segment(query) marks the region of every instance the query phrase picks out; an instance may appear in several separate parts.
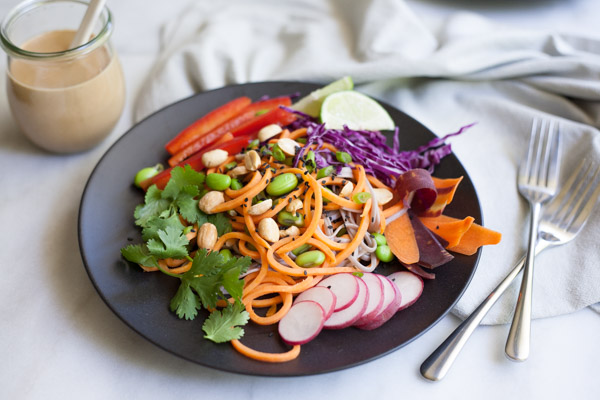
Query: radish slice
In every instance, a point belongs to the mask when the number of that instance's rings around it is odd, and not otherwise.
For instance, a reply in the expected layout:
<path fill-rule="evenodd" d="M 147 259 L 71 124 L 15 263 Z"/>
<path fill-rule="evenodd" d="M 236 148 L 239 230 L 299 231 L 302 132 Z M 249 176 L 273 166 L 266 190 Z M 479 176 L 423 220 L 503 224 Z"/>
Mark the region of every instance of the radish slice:
<path fill-rule="evenodd" d="M 325 319 L 329 318 L 334 311 L 336 302 L 336 296 L 331 290 L 326 287 L 320 286 L 314 286 L 299 294 L 295 299 L 294 304 L 304 301 L 310 300 L 315 302 L 319 304 L 323 309 L 325 313 Z"/>
<path fill-rule="evenodd" d="M 358 278 L 349 273 L 340 273 L 328 277 L 319 282 L 317 286 L 325 287 L 331 290 L 336 297 L 336 303 L 334 311 L 340 311 L 350 306 L 356 299 L 359 293 Z"/>
<path fill-rule="evenodd" d="M 384 300 L 383 291 L 383 283 L 375 274 L 367 272 L 363 274 L 362 279 L 368 288 L 369 296 L 367 306 L 363 315 L 355 324 L 358 325 L 366 324 L 372 321 L 377 314 L 382 310 Z"/>
<path fill-rule="evenodd" d="M 369 294 L 367 286 L 361 279 L 356 279 L 359 288 L 356 300 L 348 307 L 340 311 L 336 311 L 325 321 L 324 328 L 329 329 L 342 329 L 352 325 L 363 315 L 368 303 Z"/>
<path fill-rule="evenodd" d="M 402 295 L 402 300 L 399 309 L 400 310 L 404 309 L 415 303 L 423 292 L 424 282 L 422 278 L 411 272 L 405 271 L 400 271 L 389 275 L 388 277 L 398 288 Z"/>
<path fill-rule="evenodd" d="M 396 312 L 400 306 L 402 300 L 402 296 L 396 285 L 386 277 L 381 275 L 375 274 L 381 281 L 383 286 L 383 305 L 380 313 L 374 316 L 371 321 L 365 324 L 356 325 L 358 328 L 366 330 L 372 330 L 382 325 L 390 319 Z"/>
<path fill-rule="evenodd" d="M 279 322 L 278 327 L 279 334 L 283 341 L 291 345 L 299 345 L 304 344 L 315 338 L 322 329 L 325 321 L 325 313 L 322 307 L 317 303 L 310 300 L 306 300 L 294 304 L 286 314 Z"/>

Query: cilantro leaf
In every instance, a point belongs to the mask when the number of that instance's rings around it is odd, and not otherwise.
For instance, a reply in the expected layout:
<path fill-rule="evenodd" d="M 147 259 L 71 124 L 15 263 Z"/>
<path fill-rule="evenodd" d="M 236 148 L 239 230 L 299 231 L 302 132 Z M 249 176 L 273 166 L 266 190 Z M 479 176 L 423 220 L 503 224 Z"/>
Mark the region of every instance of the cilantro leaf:
<path fill-rule="evenodd" d="M 193 260 L 191 268 L 181 277 L 182 281 L 188 282 L 190 286 L 194 288 L 205 308 L 215 308 L 217 301 L 222 294 L 220 290 L 221 284 L 220 270 L 219 267 L 224 262 L 224 258 L 217 252 L 212 252 L 207 255 L 206 250 L 200 249 L 196 254 Z"/>
<path fill-rule="evenodd" d="M 235 339 L 239 339 L 243 336 L 244 331 L 240 326 L 247 324 L 249 317 L 248 312 L 244 310 L 242 305 L 237 304 L 230 304 L 221 311 L 213 311 L 205 321 L 202 328 L 205 333 L 204 338 L 211 340 L 217 343 L 226 342 Z"/>
<path fill-rule="evenodd" d="M 170 202 L 162 198 L 162 192 L 156 185 L 152 185 L 147 191 L 145 195 L 145 202 L 143 205 L 139 205 L 135 208 L 134 215 L 136 225 L 144 227 L 150 218 L 159 216 L 161 213 L 169 208 Z"/>
<path fill-rule="evenodd" d="M 182 258 L 188 255 L 187 247 L 186 247 L 189 241 L 185 235 L 183 235 L 183 231 L 169 226 L 164 230 L 159 230 L 158 234 L 160 241 L 155 239 L 150 239 L 147 244 L 150 253 L 159 259 L 170 258 Z"/>
<path fill-rule="evenodd" d="M 189 186 L 197 187 L 203 185 L 205 178 L 205 174 L 194 170 L 188 165 L 183 166 L 185 167 L 177 166 L 171 170 L 171 176 L 163 192 L 163 198 L 175 200 L 178 196 L 184 187 Z"/>
<path fill-rule="evenodd" d="M 201 304 L 197 296 L 191 289 L 187 282 L 183 282 L 179 287 L 177 292 L 170 302 L 170 307 L 171 311 L 175 312 L 180 319 L 193 320 L 197 314 L 197 310 L 201 309 Z"/>
<path fill-rule="evenodd" d="M 247 270 L 252 261 L 250 257 L 236 258 L 231 259 L 221 267 L 222 275 L 221 283 L 224 289 L 234 298 L 240 302 L 243 293 L 244 281 L 238 277 Z"/>
<path fill-rule="evenodd" d="M 129 261 L 134 263 L 139 264 L 146 266 L 157 266 L 158 264 L 155 258 L 151 255 L 149 250 L 147 246 L 143 244 L 138 244 L 136 245 L 130 245 L 126 247 L 121 249 L 121 253 L 124 258 Z"/>
<path fill-rule="evenodd" d="M 238 276 L 245 271 L 252 261 L 249 257 L 233 258 L 226 262 L 218 252 L 207 253 L 206 249 L 201 249 L 196 252 L 190 270 L 180 276 L 181 282 L 178 292 L 171 301 L 171 310 L 186 310 L 177 313 L 179 317 L 183 316 L 189 319 L 195 317 L 190 304 L 194 304 L 190 296 L 190 292 L 195 292 L 194 298 L 198 303 L 196 307 L 200 309 L 200 305 L 207 309 L 212 309 L 216 308 L 217 301 L 225 296 L 221 289 L 223 288 L 241 303 L 241 298 L 243 286 L 243 281 Z"/>
<path fill-rule="evenodd" d="M 189 285 L 195 290 L 204 308 L 211 309 L 217 308 L 216 307 L 218 299 L 223 296 L 220 290 L 221 285 L 220 282 L 220 277 L 216 274 L 211 276 L 202 276 L 189 281 Z"/>
<path fill-rule="evenodd" d="M 232 231 L 232 227 L 229 219 L 225 215 L 224 213 L 218 213 L 214 214 L 207 215 L 207 222 L 209 222 L 216 226 L 217 230 L 219 236 L 221 236 Z"/>
<path fill-rule="evenodd" d="M 159 231 L 161 230 L 166 231 L 168 227 L 175 229 L 181 232 L 185 229 L 178 216 L 174 212 L 168 217 L 153 217 L 148 220 L 145 226 L 142 231 L 142 238 L 145 242 L 151 239 L 159 240 Z"/>
<path fill-rule="evenodd" d="M 199 226 L 206 222 L 206 215 L 199 209 L 196 197 L 199 194 L 198 187 L 194 186 L 184 186 L 177 197 L 176 202 L 179 212 L 184 219 L 192 223 L 198 223 Z"/>

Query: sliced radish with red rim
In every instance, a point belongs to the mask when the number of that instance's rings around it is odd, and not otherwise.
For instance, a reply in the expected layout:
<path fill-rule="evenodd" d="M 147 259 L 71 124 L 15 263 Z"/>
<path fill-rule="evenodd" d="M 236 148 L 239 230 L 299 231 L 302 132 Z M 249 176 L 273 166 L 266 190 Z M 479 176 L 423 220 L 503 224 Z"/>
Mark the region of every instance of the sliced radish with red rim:
<path fill-rule="evenodd" d="M 348 307 L 339 311 L 335 311 L 324 323 L 324 328 L 329 329 L 342 329 L 352 325 L 363 315 L 368 303 L 369 293 L 366 284 L 361 280 L 357 278 L 358 294 L 354 302 Z"/>
<path fill-rule="evenodd" d="M 358 325 L 365 324 L 371 321 L 382 309 L 384 303 L 383 288 L 383 283 L 375 274 L 366 272 L 361 278 L 366 285 L 369 293 L 369 296 L 366 309 L 363 315 L 355 324 Z"/>
<path fill-rule="evenodd" d="M 379 313 L 374 316 L 367 322 L 363 324 L 357 325 L 358 328 L 366 330 L 372 330 L 382 325 L 390 319 L 396 312 L 400 306 L 402 299 L 401 293 L 400 292 L 393 282 L 384 276 L 376 274 L 374 275 L 381 280 L 383 287 L 383 306 Z"/>
<path fill-rule="evenodd" d="M 350 306 L 357 298 L 359 290 L 358 278 L 349 273 L 342 273 L 338 274 L 332 275 L 320 281 L 317 285 L 330 289 L 336 297 L 336 302 L 334 311 L 340 311 Z"/>
<path fill-rule="evenodd" d="M 310 300 L 306 300 L 294 304 L 286 314 L 279 322 L 278 327 L 279 334 L 283 341 L 291 345 L 301 345 L 306 343 L 313 339 L 319 334 L 323 327 L 325 320 L 325 313 L 322 307 L 317 303 Z"/>
<path fill-rule="evenodd" d="M 325 313 L 325 319 L 329 318 L 334 311 L 336 302 L 336 296 L 331 290 L 326 287 L 320 286 L 314 286 L 299 294 L 294 301 L 294 304 L 303 301 L 309 300 L 314 301 L 320 305 L 323 309 Z"/>
<path fill-rule="evenodd" d="M 389 275 L 388 277 L 398 288 L 402 295 L 402 300 L 399 309 L 400 310 L 404 309 L 415 303 L 422 294 L 424 286 L 424 282 L 422 278 L 409 271 L 400 271 Z"/>

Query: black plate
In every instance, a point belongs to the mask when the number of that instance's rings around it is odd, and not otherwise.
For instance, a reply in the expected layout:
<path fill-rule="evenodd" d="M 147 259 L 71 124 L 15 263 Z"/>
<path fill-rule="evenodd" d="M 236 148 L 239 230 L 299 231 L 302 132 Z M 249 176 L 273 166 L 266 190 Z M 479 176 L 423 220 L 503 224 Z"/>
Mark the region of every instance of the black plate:
<path fill-rule="evenodd" d="M 84 264 L 93 283 L 102 298 L 118 317 L 144 337 L 169 352 L 204 366 L 237 373 L 271 376 L 294 376 L 315 374 L 338 370 L 360 364 L 386 354 L 407 344 L 425 332 L 449 312 L 465 290 L 476 268 L 480 252 L 470 257 L 459 255 L 450 263 L 435 270 L 437 279 L 426 282 L 423 295 L 414 305 L 396 315 L 383 326 L 373 331 L 364 331 L 352 328 L 336 331 L 324 331 L 313 341 L 303 346 L 299 357 L 291 362 L 279 364 L 263 363 L 246 358 L 235 351 L 229 343 L 217 344 L 203 339 L 202 323 L 206 315 L 201 313 L 195 321 L 179 320 L 169 309 L 169 301 L 178 288 L 178 280 L 159 273 L 144 273 L 137 266 L 128 264 L 120 256 L 120 249 L 128 244 L 141 242 L 141 233 L 134 224 L 133 213 L 135 206 L 143 201 L 143 193 L 132 185 L 133 177 L 139 169 L 168 159 L 163 146 L 171 137 L 203 114 L 236 97 L 244 95 L 257 99 L 264 95 L 274 96 L 298 93 L 305 95 L 319 86 L 298 82 L 264 82 L 231 86 L 199 94 L 164 108 L 133 127 L 108 150 L 91 174 L 82 197 L 79 216 L 79 241 Z M 447 210 L 446 214 L 460 217 L 471 215 L 481 223 L 481 211 L 473 185 L 462 165 L 454 155 L 450 155 L 435 169 L 438 177 L 464 177 L 454 201 Z M 413 149 L 436 137 L 427 128 L 397 109 L 384 104 L 400 129 L 401 149 Z M 246 327 L 243 342 L 252 347 L 265 351 L 280 352 L 288 348 L 277 339 L 276 326 L 263 327 L 252 324 Z M 389 268 L 381 272 L 385 274 L 393 271 Z"/>

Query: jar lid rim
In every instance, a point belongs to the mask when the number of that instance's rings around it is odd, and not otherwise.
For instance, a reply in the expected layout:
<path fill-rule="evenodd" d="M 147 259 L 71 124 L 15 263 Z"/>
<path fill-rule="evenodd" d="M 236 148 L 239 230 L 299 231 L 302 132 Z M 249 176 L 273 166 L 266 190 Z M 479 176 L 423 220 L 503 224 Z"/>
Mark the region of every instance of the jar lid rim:
<path fill-rule="evenodd" d="M 5 51 L 10 55 L 15 57 L 40 60 L 67 59 L 75 58 L 89 53 L 106 42 L 113 30 L 112 15 L 110 11 L 105 4 L 100 15 L 105 21 L 101 30 L 89 41 L 77 47 L 62 51 L 41 53 L 30 51 L 23 49 L 11 41 L 8 37 L 8 30 L 12 22 L 18 17 L 38 7 L 49 4 L 56 3 L 79 3 L 88 6 L 88 2 L 80 0 L 27 0 L 14 7 L 6 16 L 2 22 L 0 29 L 0 44 Z"/>

